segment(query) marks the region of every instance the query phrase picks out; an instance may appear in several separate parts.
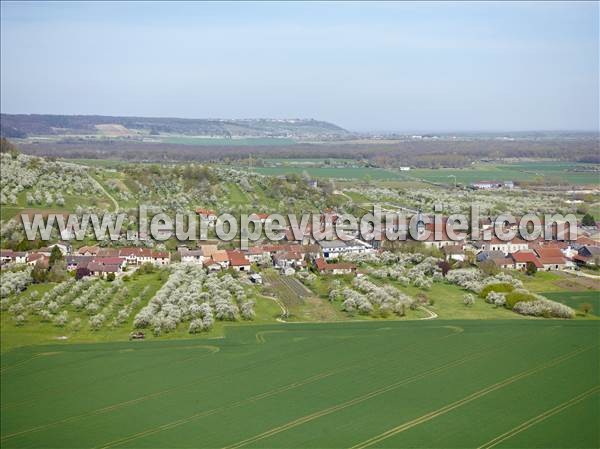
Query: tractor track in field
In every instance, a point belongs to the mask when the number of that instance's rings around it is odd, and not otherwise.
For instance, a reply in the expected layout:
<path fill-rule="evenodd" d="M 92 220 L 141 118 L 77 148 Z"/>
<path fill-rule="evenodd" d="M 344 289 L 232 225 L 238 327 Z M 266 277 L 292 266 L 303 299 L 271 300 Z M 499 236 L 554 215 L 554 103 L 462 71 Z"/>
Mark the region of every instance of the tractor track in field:
<path fill-rule="evenodd" d="M 525 378 L 557 365 L 597 346 L 593 345 L 574 350 L 568 353 L 555 358 L 550 361 L 516 374 L 496 383 L 475 392 L 465 397 L 419 417 L 388 430 L 382 433 L 351 447 L 350 449 L 364 449 L 405 431 L 445 414 L 457 408 L 476 400 L 504 387 Z"/>
<path fill-rule="evenodd" d="M 103 381 L 109 379 L 114 376 L 108 376 L 89 379 L 88 380 L 85 385 L 74 386 L 71 380 L 66 380 L 63 384 L 43 389 L 39 391 L 34 395 L 23 401 L 7 403 L 0 405 L 0 411 L 6 410 L 32 403 L 38 400 L 40 394 L 47 393 L 53 391 L 59 391 L 67 386 L 68 386 L 70 391 L 76 391 L 86 387 L 89 382 Z M 173 365 L 193 359 L 197 360 L 211 355 L 212 354 L 220 351 L 219 347 L 212 345 L 194 345 L 192 346 L 180 347 L 176 348 L 177 350 L 182 349 L 187 349 L 196 348 L 207 349 L 209 352 L 205 354 L 192 356 L 187 356 L 184 358 L 179 358 L 172 361 Z M 157 363 L 149 366 L 137 368 L 134 370 L 128 370 L 124 375 L 131 375 L 151 368 L 156 366 L 160 366 L 163 363 Z M 96 358 L 102 357 L 104 355 L 98 355 L 98 356 L 85 360 L 90 361 Z M 33 357 L 24 361 L 26 362 L 37 357 Z M 38 357 L 44 355 L 47 354 L 38 354 Z M 128 349 L 131 351 L 135 351 L 135 349 Z"/>
<path fill-rule="evenodd" d="M 122 408 L 134 405 L 153 399 L 157 398 L 169 393 L 206 382 L 207 378 L 202 378 L 183 384 L 174 386 L 128 400 L 116 403 L 80 414 L 68 417 L 20 431 L 5 435 L 0 436 L 0 442 L 14 438 L 23 435 L 46 430 L 59 425 L 72 423 L 88 417 L 96 416 L 111 412 Z M 259 362 L 255 362 L 250 364 L 245 368 L 253 367 L 259 364 Z M 211 351 L 207 356 L 216 353 Z"/>
<path fill-rule="evenodd" d="M 102 445 L 94 449 L 105 449 L 164 431 L 186 424 L 195 420 L 221 412 L 232 408 L 237 407 L 284 392 L 291 390 L 293 388 L 287 388 L 281 387 L 270 392 L 266 392 L 234 403 L 227 406 L 220 407 L 207 411 L 197 413 L 193 415 L 140 432 Z M 340 368 L 310 377 L 303 381 L 296 382 L 292 384 L 296 387 L 303 386 L 330 376 L 364 364 L 349 364 Z M 453 329 L 453 333 L 437 338 L 441 339 L 462 333 L 462 328 L 460 332 Z M 259 334 L 255 336 L 259 341 Z M 378 358 L 375 355 L 373 359 Z M 249 402 L 250 398 L 254 400 Z"/>
<path fill-rule="evenodd" d="M 463 364 L 467 362 L 489 354 L 495 350 L 491 348 L 478 351 L 456 360 L 401 380 L 349 400 L 301 417 L 287 423 L 268 430 L 262 433 L 238 442 L 224 447 L 221 449 L 236 449 L 262 440 L 320 418 L 363 402 L 394 390 L 398 388 Z M 550 362 L 514 375 L 507 379 L 491 386 L 479 392 L 474 393 L 466 398 L 474 397 L 467 402 L 469 402 L 481 396 L 518 380 L 524 377 L 528 376 L 573 357 L 596 346 L 596 345 L 577 349 L 570 353 L 558 357 Z M 368 447 L 376 441 L 365 446 L 355 446 L 358 447 Z M 480 393 L 485 390 L 487 392 L 483 394 Z M 465 401 L 464 397 L 460 405 Z M 493 387 L 493 390 L 487 390 Z M 473 396 L 479 394 L 476 398 Z"/>
<path fill-rule="evenodd" d="M 106 449 L 132 441 L 186 424 L 196 419 L 212 415 L 249 404 L 291 390 L 320 380 L 326 378 L 343 371 L 341 367 L 340 369 L 333 370 L 317 374 L 306 379 L 289 384 L 230 404 L 201 412 L 195 414 L 176 421 L 170 422 L 154 428 L 150 429 L 116 440 L 104 444 L 95 449 Z"/>
<path fill-rule="evenodd" d="M 600 384 L 590 389 L 536 416 L 506 432 L 485 443 L 477 449 L 490 449 L 535 425 L 575 405 L 600 391 Z"/>
<path fill-rule="evenodd" d="M 11 439 L 18 436 L 46 430 L 54 427 L 58 425 L 67 424 L 78 421 L 85 418 L 99 415 L 111 412 L 118 409 L 143 402 L 173 391 L 206 381 L 206 378 L 201 380 L 183 385 L 176 386 L 134 399 L 114 404 L 82 414 L 69 417 L 53 422 L 3 436 L 0 441 Z M 168 423 L 158 428 L 148 429 L 152 434 L 176 426 L 175 423 Z M 444 339 L 461 333 L 453 329 L 452 333 L 433 339 Z M 333 371 L 334 373 L 349 369 L 356 366 L 356 364 L 351 364 Z M 198 419 L 204 417 L 203 413 L 193 414 L 193 419 Z M 180 421 L 183 425 L 189 421 Z M 139 435 L 136 439 L 146 435 L 144 432 L 144 435 Z M 373 355 L 372 360 L 378 357 Z M 112 447 L 104 445 L 100 447 Z M 262 396 L 267 393 L 261 393 Z"/>
<path fill-rule="evenodd" d="M 21 435 L 42 431 L 64 424 L 69 424 L 90 417 L 96 416 L 156 398 L 168 393 L 185 388 L 200 382 L 207 382 L 206 377 L 196 382 L 191 382 L 181 385 L 176 385 L 172 387 L 129 400 L 113 404 L 81 414 L 68 417 L 17 432 L 7 435 L 3 435 L 0 441 L 5 441 Z M 486 347 L 441 366 L 436 367 L 404 380 L 408 383 L 416 381 L 415 376 L 421 376 L 426 377 L 446 370 L 454 366 L 460 365 L 494 351 L 502 349 L 495 346 Z M 437 336 L 431 340 L 443 339 L 457 335 L 459 335 L 464 332 L 463 328 L 450 326 L 440 326 L 446 328 L 450 328 L 453 332 L 441 336 Z M 153 433 L 171 428 L 171 422 L 159 427 L 161 429 L 153 428 Z M 374 354 L 367 359 L 375 361 L 379 360 L 380 354 Z M 342 369 L 349 369 L 358 364 L 349 363 Z M 251 397 L 261 397 L 269 393 L 268 391 Z M 508 339 L 508 341 L 520 338 L 521 334 Z M 202 413 L 198 414 L 194 414 L 194 419 L 202 417 Z M 360 367 L 365 366 L 365 360 L 361 360 Z M 320 345 L 319 348 L 328 347 L 332 345 Z M 246 367 L 255 366 L 258 362 L 255 364 L 251 363 Z M 557 326 L 545 329 L 550 330 L 555 329 Z M 307 351 L 298 351 L 299 355 Z M 412 353 L 416 348 L 411 348 Z M 264 359 L 259 363 L 265 363 Z M 241 401 L 245 401 L 250 398 L 246 398 Z M 187 421 L 180 423 L 184 425 Z M 315 376 L 318 376 L 325 373 L 321 373 Z"/>

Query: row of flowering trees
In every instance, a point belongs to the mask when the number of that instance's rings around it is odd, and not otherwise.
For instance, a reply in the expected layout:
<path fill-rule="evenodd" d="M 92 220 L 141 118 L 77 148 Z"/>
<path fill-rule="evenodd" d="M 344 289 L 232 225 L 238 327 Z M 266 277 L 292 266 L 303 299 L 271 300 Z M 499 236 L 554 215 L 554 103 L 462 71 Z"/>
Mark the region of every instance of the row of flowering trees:
<path fill-rule="evenodd" d="M 340 291 L 339 289 L 332 289 L 330 293 L 330 299 L 334 299 L 340 295 L 344 299 L 342 304 L 343 310 L 350 313 L 357 311 L 362 314 L 372 314 L 376 311 L 382 316 L 387 316 L 393 313 L 400 316 L 404 316 L 407 307 L 416 307 L 415 300 L 397 289 L 389 285 L 379 286 L 370 281 L 364 277 L 354 278 L 352 285 L 353 289 L 345 288 Z"/>
<path fill-rule="evenodd" d="M 19 266 L 19 269 L 12 270 L 3 272 L 0 276 L 0 298 L 4 299 L 13 294 L 18 293 L 26 289 L 28 285 L 32 282 L 31 273 L 32 269 L 29 267 L 22 269 Z"/>
<path fill-rule="evenodd" d="M 194 333 L 211 329 L 215 320 L 228 321 L 234 321 L 240 319 L 250 320 L 254 318 L 254 302 L 248 299 L 244 288 L 241 283 L 228 274 L 221 276 L 214 274 L 206 274 L 202 268 L 196 265 L 180 264 L 172 267 L 172 271 L 167 281 L 157 292 L 147 305 L 138 312 L 134 319 L 134 327 L 139 328 L 151 328 L 155 335 L 174 331 L 180 323 L 189 322 L 189 332 Z"/>
<path fill-rule="evenodd" d="M 84 167 L 73 164 L 55 161 L 50 161 L 44 158 L 35 157 L 22 154 L 15 156 L 3 152 L 0 156 L 0 204 L 17 204 L 19 195 L 23 191 L 28 205 L 51 205 L 55 204 L 61 206 L 65 203 L 64 194 L 75 195 L 81 197 L 93 197 L 100 193 L 98 186 L 87 174 Z"/>
<path fill-rule="evenodd" d="M 392 203 L 400 206 L 433 211 L 434 204 L 444 204 L 444 214 L 467 213 L 472 204 L 478 205 L 482 210 L 486 210 L 492 213 L 499 213 L 510 211 L 516 215 L 522 215 L 528 213 L 575 213 L 577 206 L 572 203 L 566 203 L 564 195 L 553 192 L 527 191 L 525 195 L 523 190 L 496 190 L 492 191 L 476 190 L 447 190 L 431 187 L 414 188 L 410 190 L 394 189 L 374 186 L 350 187 L 346 191 L 358 194 L 371 200 L 383 203 Z"/>

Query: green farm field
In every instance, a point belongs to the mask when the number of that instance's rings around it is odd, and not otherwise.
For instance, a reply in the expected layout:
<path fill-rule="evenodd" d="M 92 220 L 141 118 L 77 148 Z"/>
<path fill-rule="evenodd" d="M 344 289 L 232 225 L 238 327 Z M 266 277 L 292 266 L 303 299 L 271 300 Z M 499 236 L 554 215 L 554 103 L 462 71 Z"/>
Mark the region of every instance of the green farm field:
<path fill-rule="evenodd" d="M 211 138 L 187 136 L 170 136 L 168 137 L 159 137 L 160 141 L 164 143 L 174 144 L 195 145 L 212 145 L 235 146 L 247 146 L 251 145 L 255 146 L 292 145 L 296 143 L 294 139 L 278 138 Z"/>
<path fill-rule="evenodd" d="M 251 169 L 263 175 L 274 176 L 285 174 L 300 174 L 307 172 L 310 176 L 318 178 L 355 179 L 390 180 L 399 179 L 404 178 L 400 173 L 378 168 L 362 167 L 345 167 L 341 168 L 331 167 L 312 167 L 290 166 L 283 166 L 279 167 L 259 167 Z"/>
<path fill-rule="evenodd" d="M 453 184 L 455 175 L 458 184 L 469 184 L 480 180 L 515 181 L 544 181 L 548 183 L 581 185 L 596 184 L 600 183 L 600 176 L 599 172 L 583 171 L 573 171 L 590 165 L 586 164 L 553 162 L 526 162 L 510 164 L 479 164 L 469 168 L 459 169 L 450 168 L 430 169 L 415 169 L 405 172 L 378 168 L 362 167 L 314 167 L 296 164 L 292 160 L 289 164 L 275 167 L 257 167 L 252 170 L 265 175 L 298 174 L 305 172 L 317 178 L 360 179 L 370 179 L 375 181 L 394 180 L 404 181 L 419 180 L 443 184 Z"/>
<path fill-rule="evenodd" d="M 590 313 L 597 316 L 600 316 L 600 292 L 596 290 L 594 291 L 568 292 L 569 291 L 561 292 L 551 292 L 543 294 L 549 299 L 560 302 L 569 306 L 575 310 L 579 310 L 582 304 L 588 304 L 592 307 Z"/>
<path fill-rule="evenodd" d="M 24 347 L 7 352 L 2 356 L 1 441 L 3 448 L 43 447 L 48 448 L 364 448 L 432 448 L 500 447 L 505 448 L 594 448 L 599 446 L 599 326 L 597 321 L 530 320 L 462 321 L 362 322 L 233 326 L 225 328 L 224 338 L 37 346 Z"/>
<path fill-rule="evenodd" d="M 461 169 L 416 169 L 409 172 L 410 176 L 438 183 L 448 184 L 453 182 L 453 178 L 448 177 L 456 176 L 457 183 L 468 184 L 481 180 L 514 181 L 543 181 L 549 183 L 571 184 L 582 185 L 600 183 L 600 176 L 599 172 L 573 171 L 590 165 L 574 163 L 548 162 L 522 162 L 511 164 L 480 164 L 471 168 Z"/>

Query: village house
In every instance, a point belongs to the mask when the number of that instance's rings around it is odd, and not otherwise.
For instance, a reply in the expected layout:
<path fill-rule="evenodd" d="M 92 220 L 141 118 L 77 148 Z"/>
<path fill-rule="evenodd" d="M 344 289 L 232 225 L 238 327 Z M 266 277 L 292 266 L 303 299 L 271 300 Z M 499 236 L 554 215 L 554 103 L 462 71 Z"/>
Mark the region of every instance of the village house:
<path fill-rule="evenodd" d="M 573 260 L 577 265 L 581 266 L 590 265 L 590 266 L 597 265 L 597 262 L 600 261 L 600 246 L 583 246 L 579 248 L 577 255 L 573 256 Z"/>
<path fill-rule="evenodd" d="M 181 247 L 177 250 L 182 263 L 187 263 L 198 264 L 202 265 L 205 258 L 202 250 L 198 249 L 192 250 L 186 247 Z"/>
<path fill-rule="evenodd" d="M 464 250 L 461 245 L 447 245 L 442 248 L 442 252 L 443 252 L 447 261 L 450 260 L 458 261 L 462 262 L 466 260 L 466 256 Z"/>
<path fill-rule="evenodd" d="M 8 264 L 13 262 L 15 259 L 15 254 L 13 250 L 5 249 L 0 249 L 0 265 Z"/>
<path fill-rule="evenodd" d="M 250 247 L 245 253 L 247 258 L 251 263 L 255 263 L 260 261 L 264 257 L 268 256 L 268 257 L 272 256 L 269 250 L 268 245 L 260 245 L 258 246 Z"/>
<path fill-rule="evenodd" d="M 521 250 L 510 254 L 509 257 L 513 260 L 515 269 L 525 270 L 528 263 L 533 263 L 537 269 L 543 269 L 544 267 L 543 265 L 536 256 L 534 252 L 530 250 Z"/>
<path fill-rule="evenodd" d="M 63 256 L 65 256 L 69 254 L 71 254 L 72 248 L 70 244 L 66 243 L 55 243 L 38 249 L 36 252 L 49 256 L 54 248 L 57 247 L 61 252 Z"/>
<path fill-rule="evenodd" d="M 121 257 L 95 257 L 88 263 L 86 267 L 89 272 L 90 276 L 97 276 L 101 277 L 106 274 L 113 273 L 116 275 L 123 272 L 127 264 L 126 259 Z"/>
<path fill-rule="evenodd" d="M 476 257 L 476 261 L 480 263 L 486 261 L 486 260 L 503 259 L 506 257 L 502 251 L 494 251 L 486 250 L 478 253 L 477 253 Z"/>
<path fill-rule="evenodd" d="M 334 259 L 347 254 L 357 254 L 373 252 L 373 248 L 369 243 L 356 239 L 348 241 L 339 240 L 325 241 L 319 241 L 318 244 L 321 248 L 324 259 Z"/>
<path fill-rule="evenodd" d="M 33 252 L 28 254 L 27 261 L 27 265 L 34 266 L 39 265 L 45 268 L 49 267 L 49 256 L 43 253 L 37 252 Z"/>
<path fill-rule="evenodd" d="M 208 258 L 203 259 L 203 266 L 209 273 L 221 271 L 223 269 L 222 265 L 214 261 L 212 257 Z"/>
<path fill-rule="evenodd" d="M 212 263 L 216 263 L 217 264 L 223 269 L 227 269 L 230 265 L 230 258 L 228 252 L 224 250 L 218 250 L 213 253 L 212 252 L 211 259 Z"/>
<path fill-rule="evenodd" d="M 564 256 L 561 250 L 557 248 L 550 248 L 538 247 L 534 250 L 537 255 L 541 264 L 543 265 L 545 271 L 550 271 L 564 269 L 567 265 L 567 261 Z"/>
<path fill-rule="evenodd" d="M 251 265 L 250 261 L 248 260 L 242 252 L 236 250 L 232 251 L 226 251 L 229 261 L 229 266 L 237 271 L 242 271 L 246 272 L 250 271 Z"/>
<path fill-rule="evenodd" d="M 28 252 L 20 251 L 15 251 L 7 249 L 0 249 L 0 265 L 12 263 L 27 263 Z"/>
<path fill-rule="evenodd" d="M 354 263 L 327 263 L 324 259 L 320 258 L 315 260 L 315 265 L 318 270 L 322 274 L 327 274 L 340 275 L 347 274 L 356 273 L 357 267 Z"/>
<path fill-rule="evenodd" d="M 492 260 L 494 264 L 498 267 L 502 269 L 510 269 L 514 268 L 514 260 L 510 257 L 504 257 L 499 258 L 490 259 L 488 260 Z"/>
<path fill-rule="evenodd" d="M 449 237 L 444 227 L 437 237 L 432 229 L 431 233 L 424 239 L 417 239 L 421 242 L 427 247 L 434 247 L 440 249 L 449 246 L 464 245 L 465 239 L 454 240 Z M 457 230 L 456 234 L 459 235 L 462 233 Z"/>
<path fill-rule="evenodd" d="M 99 248 L 96 246 L 83 246 L 77 250 L 77 254 L 81 256 L 94 256 L 98 255 Z"/>
<path fill-rule="evenodd" d="M 18 264 L 21 263 L 25 263 L 27 262 L 28 252 L 24 251 L 17 251 L 15 252 L 14 253 L 14 262 Z"/>
<path fill-rule="evenodd" d="M 155 251 L 150 248 L 130 247 L 125 248 L 100 248 L 97 252 L 97 257 L 117 257 L 124 258 L 129 265 L 141 265 L 145 263 L 151 263 L 155 265 L 166 265 L 170 263 L 170 253 L 165 251 L 166 252 Z"/>
<path fill-rule="evenodd" d="M 94 256 L 71 255 L 65 258 L 67 270 L 71 271 L 76 270 L 79 268 L 87 268 L 87 266 L 94 258 Z"/>
<path fill-rule="evenodd" d="M 282 251 L 284 252 L 279 252 L 272 256 L 272 259 L 275 266 L 281 269 L 291 268 L 294 269 L 299 269 L 304 267 L 305 265 L 304 257 L 301 253 L 293 251 Z"/>
<path fill-rule="evenodd" d="M 490 241 L 482 240 L 478 240 L 471 243 L 473 247 L 481 251 L 500 251 L 506 256 L 515 252 L 528 250 L 530 243 L 524 239 L 515 238 L 509 241 L 504 241 L 494 236 Z"/>

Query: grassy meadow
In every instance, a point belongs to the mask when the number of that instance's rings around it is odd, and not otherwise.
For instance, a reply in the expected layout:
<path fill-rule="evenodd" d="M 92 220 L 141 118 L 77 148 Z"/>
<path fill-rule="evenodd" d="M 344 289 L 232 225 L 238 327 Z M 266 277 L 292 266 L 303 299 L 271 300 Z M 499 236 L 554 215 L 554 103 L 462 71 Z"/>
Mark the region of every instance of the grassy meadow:
<path fill-rule="evenodd" d="M 382 447 L 386 448 L 527 447 L 549 448 L 567 447 L 598 448 L 599 355 L 597 321 L 517 320 L 505 321 L 459 320 L 290 324 L 225 327 L 224 338 L 36 346 L 11 351 L 2 357 L 1 443 L 3 448 L 43 447 L 48 448 L 315 448 Z"/>

